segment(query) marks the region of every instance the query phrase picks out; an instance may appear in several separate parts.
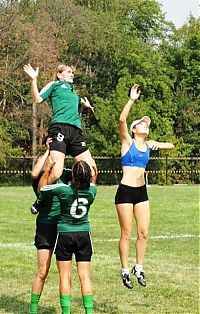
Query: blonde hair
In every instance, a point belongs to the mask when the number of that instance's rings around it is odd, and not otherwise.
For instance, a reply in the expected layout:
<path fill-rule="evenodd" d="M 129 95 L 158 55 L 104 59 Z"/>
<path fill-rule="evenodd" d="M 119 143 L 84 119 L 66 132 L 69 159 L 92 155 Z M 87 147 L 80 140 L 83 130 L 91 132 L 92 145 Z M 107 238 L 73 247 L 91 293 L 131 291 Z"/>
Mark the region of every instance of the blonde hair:
<path fill-rule="evenodd" d="M 72 68 L 73 71 L 75 71 L 75 67 L 73 65 L 67 64 L 59 64 L 55 70 L 53 77 L 54 82 L 55 81 L 58 81 L 59 79 L 57 75 L 59 73 L 61 73 L 66 70 L 67 66 L 68 67 Z"/>

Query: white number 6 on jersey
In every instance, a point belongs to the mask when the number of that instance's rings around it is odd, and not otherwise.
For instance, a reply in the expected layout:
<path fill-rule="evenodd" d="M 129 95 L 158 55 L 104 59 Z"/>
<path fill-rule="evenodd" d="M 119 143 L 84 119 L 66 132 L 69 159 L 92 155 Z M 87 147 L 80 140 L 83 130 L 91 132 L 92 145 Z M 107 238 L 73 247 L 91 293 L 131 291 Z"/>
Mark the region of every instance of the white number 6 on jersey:
<path fill-rule="evenodd" d="M 70 211 L 71 216 L 78 219 L 84 216 L 87 212 L 87 208 L 88 207 L 84 206 L 88 204 L 88 200 L 85 198 L 78 198 L 78 214 L 77 211 L 77 200 L 74 200 L 74 201 L 71 206 Z"/>

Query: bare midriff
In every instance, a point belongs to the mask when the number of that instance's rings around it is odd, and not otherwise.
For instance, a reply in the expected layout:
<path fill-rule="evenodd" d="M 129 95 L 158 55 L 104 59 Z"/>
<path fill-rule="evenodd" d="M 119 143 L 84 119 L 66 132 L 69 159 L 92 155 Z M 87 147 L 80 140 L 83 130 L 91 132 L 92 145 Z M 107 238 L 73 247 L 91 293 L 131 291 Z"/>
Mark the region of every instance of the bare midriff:
<path fill-rule="evenodd" d="M 145 183 L 145 176 L 144 178 L 145 169 L 140 167 L 123 166 L 122 168 L 123 172 L 123 176 L 121 182 L 121 184 L 127 185 L 133 187 L 139 187 L 144 185 Z"/>

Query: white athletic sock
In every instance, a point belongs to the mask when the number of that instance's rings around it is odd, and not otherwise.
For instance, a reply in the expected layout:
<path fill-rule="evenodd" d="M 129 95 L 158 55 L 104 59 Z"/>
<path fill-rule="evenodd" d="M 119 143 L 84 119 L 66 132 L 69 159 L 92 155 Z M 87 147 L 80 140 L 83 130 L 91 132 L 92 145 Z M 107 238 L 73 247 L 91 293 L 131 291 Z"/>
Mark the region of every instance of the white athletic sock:
<path fill-rule="evenodd" d="M 143 265 L 137 264 L 135 266 L 136 276 L 140 276 L 140 274 L 143 270 Z"/>
<path fill-rule="evenodd" d="M 121 275 L 128 274 L 129 274 L 129 269 L 127 268 L 122 268 L 121 271 Z"/>

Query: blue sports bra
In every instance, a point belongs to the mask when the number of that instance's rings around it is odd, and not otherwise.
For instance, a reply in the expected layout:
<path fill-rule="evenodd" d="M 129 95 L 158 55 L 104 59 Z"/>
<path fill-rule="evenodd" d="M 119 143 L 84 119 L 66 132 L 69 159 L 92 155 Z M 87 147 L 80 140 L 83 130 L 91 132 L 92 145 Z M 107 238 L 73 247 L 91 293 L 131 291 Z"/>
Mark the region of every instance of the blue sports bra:
<path fill-rule="evenodd" d="M 135 145 L 134 140 L 133 142 L 129 148 L 125 155 L 121 156 L 121 165 L 124 166 L 138 167 L 145 168 L 149 160 L 150 150 L 148 145 L 146 143 L 146 148 L 147 148 L 145 152 L 138 150 Z"/>

